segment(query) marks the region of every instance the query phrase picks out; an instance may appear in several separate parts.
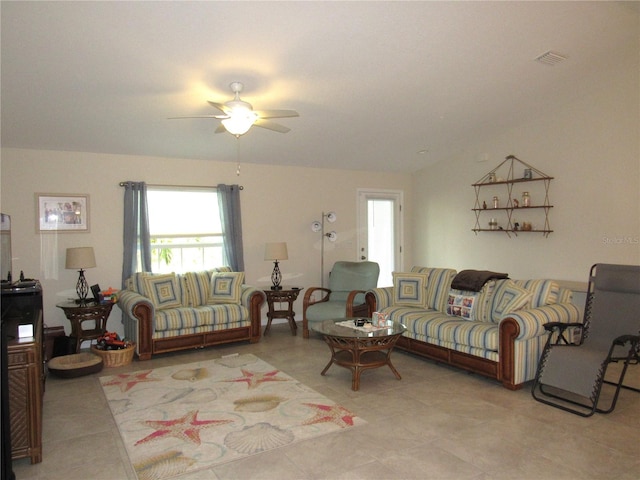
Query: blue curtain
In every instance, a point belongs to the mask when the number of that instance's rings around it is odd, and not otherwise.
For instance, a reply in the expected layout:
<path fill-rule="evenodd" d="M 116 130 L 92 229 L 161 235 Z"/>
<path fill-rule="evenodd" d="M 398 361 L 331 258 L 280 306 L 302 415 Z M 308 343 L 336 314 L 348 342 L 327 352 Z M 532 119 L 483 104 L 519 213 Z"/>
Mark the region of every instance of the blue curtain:
<path fill-rule="evenodd" d="M 240 200 L 240 185 L 231 185 L 219 184 L 217 187 L 217 193 L 222 226 L 222 231 L 224 238 L 224 252 L 226 259 L 233 271 L 244 272 L 243 248 L 241 219 Z"/>
<path fill-rule="evenodd" d="M 138 271 L 151 271 L 151 255 L 146 186 L 145 182 L 133 182 L 129 181 L 120 183 L 125 188 L 124 199 L 123 257 L 122 280 L 122 286 L 124 289 L 126 279 Z"/>

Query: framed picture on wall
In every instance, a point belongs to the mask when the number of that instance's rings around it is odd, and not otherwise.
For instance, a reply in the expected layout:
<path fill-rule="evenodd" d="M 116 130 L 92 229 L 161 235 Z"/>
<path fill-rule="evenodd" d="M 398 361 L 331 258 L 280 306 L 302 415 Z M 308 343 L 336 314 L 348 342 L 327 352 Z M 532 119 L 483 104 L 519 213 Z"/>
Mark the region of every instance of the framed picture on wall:
<path fill-rule="evenodd" d="M 36 193 L 37 223 L 37 231 L 42 232 L 89 232 L 89 194 L 48 194 Z"/>

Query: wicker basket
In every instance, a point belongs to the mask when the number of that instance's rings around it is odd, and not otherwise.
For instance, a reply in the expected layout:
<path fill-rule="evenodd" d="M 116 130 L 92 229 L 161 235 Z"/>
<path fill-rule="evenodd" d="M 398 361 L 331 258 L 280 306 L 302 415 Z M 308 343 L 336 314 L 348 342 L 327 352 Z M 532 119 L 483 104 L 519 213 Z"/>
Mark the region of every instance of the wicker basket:
<path fill-rule="evenodd" d="M 91 346 L 91 351 L 103 359 L 104 367 L 118 367 L 128 365 L 131 363 L 135 352 L 135 343 L 131 343 L 128 347 L 118 350 L 98 350 L 95 346 Z"/>

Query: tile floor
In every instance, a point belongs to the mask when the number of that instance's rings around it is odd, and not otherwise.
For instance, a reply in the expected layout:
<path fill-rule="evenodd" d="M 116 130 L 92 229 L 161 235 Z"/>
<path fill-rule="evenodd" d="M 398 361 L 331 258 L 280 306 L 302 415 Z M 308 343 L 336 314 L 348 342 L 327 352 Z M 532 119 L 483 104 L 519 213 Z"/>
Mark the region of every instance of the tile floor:
<path fill-rule="evenodd" d="M 350 371 L 333 365 L 325 377 L 319 375 L 328 360 L 329 350 L 319 336 L 306 340 L 291 335 L 286 324 L 277 324 L 259 344 L 237 344 L 157 357 L 148 362 L 134 361 L 130 366 L 105 369 L 99 374 L 75 379 L 48 378 L 44 400 L 43 443 L 43 462 L 32 466 L 27 459 L 14 461 L 14 470 L 18 480 L 122 480 L 135 478 L 98 380 L 98 376 L 194 361 L 234 353 L 252 353 L 353 411 L 369 423 L 346 432 L 328 435 L 185 476 L 179 480 L 252 479 L 475 479 L 601 479 L 636 480 L 640 478 L 640 395 L 626 391 L 621 394 L 618 406 L 612 414 L 581 418 L 533 401 L 528 388 L 515 392 L 506 390 L 497 383 L 399 351 L 394 352 L 392 361 L 403 377 L 400 381 L 386 368 L 363 372 L 360 392 L 351 391 Z M 640 386 L 640 367 L 630 368 L 630 380 Z"/>

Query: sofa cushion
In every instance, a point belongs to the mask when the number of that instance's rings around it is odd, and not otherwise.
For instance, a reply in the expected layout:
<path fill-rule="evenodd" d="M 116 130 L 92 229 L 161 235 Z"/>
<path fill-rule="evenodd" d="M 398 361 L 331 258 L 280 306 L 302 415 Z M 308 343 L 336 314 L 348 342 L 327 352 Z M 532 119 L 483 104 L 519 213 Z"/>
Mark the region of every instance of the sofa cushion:
<path fill-rule="evenodd" d="M 151 301 L 156 309 L 161 309 L 174 308 L 182 306 L 183 293 L 181 283 L 173 272 L 172 274 L 152 275 L 147 275 L 142 277 L 143 279 L 145 294 Z"/>
<path fill-rule="evenodd" d="M 491 303 L 496 286 L 496 280 L 491 280 L 487 282 L 482 288 L 478 299 L 478 303 L 476 307 L 475 317 L 474 320 L 486 322 L 491 322 Z"/>
<path fill-rule="evenodd" d="M 313 322 L 327 319 L 328 318 L 345 318 L 346 312 L 345 301 L 336 301 L 330 300 L 328 301 L 315 303 L 306 310 L 306 315 L 308 322 Z"/>
<path fill-rule="evenodd" d="M 155 323 L 154 327 L 154 332 L 162 332 L 177 331 L 187 329 L 195 329 L 215 326 L 237 324 L 249 319 L 249 314 L 248 309 L 241 305 L 228 303 L 226 304 L 216 304 L 198 307 L 183 307 L 156 311 L 154 319 Z"/>
<path fill-rule="evenodd" d="M 178 276 L 184 283 L 183 287 L 185 295 L 185 300 L 182 302 L 187 306 L 194 306 L 194 307 L 206 305 L 209 295 L 211 279 L 212 274 L 218 272 L 231 272 L 231 267 L 223 266 L 204 271 L 192 272 L 188 272 Z"/>
<path fill-rule="evenodd" d="M 328 287 L 331 292 L 330 297 L 331 301 L 346 302 L 351 292 L 355 290 L 366 291 L 376 287 L 379 275 L 379 265 L 374 262 L 361 262 L 337 261 L 334 264 L 330 273 Z M 354 304 L 360 304 L 364 303 L 364 294 L 358 294 L 354 300 Z"/>
<path fill-rule="evenodd" d="M 431 309 L 438 310 L 439 312 L 446 313 L 448 299 L 448 295 L 451 285 L 451 283 L 457 272 L 453 269 L 422 267 L 414 266 L 411 271 L 415 273 L 426 273 L 428 276 L 426 306 Z"/>
<path fill-rule="evenodd" d="M 499 343 L 499 329 L 497 323 L 487 322 L 471 321 L 458 317 L 450 316 L 434 310 L 424 310 L 408 307 L 403 308 L 391 307 L 383 310 L 383 313 L 390 313 L 390 318 L 395 321 L 399 320 L 407 329 L 405 336 L 412 338 L 436 339 L 453 345 L 458 344 L 472 347 L 497 351 Z"/>
<path fill-rule="evenodd" d="M 535 308 L 547 305 L 558 303 L 560 289 L 558 284 L 554 280 L 538 279 L 536 280 L 515 280 L 514 282 L 532 293 L 531 308 Z"/>
<path fill-rule="evenodd" d="M 394 294 L 393 304 L 397 306 L 407 306 L 426 307 L 426 286 L 429 275 L 422 273 L 403 273 L 393 272 Z"/>
<path fill-rule="evenodd" d="M 491 321 L 498 323 L 509 313 L 519 310 L 530 304 L 532 296 L 531 292 L 519 286 L 513 280 L 500 280 L 496 282 L 496 287 L 492 296 L 490 312 Z"/>
<path fill-rule="evenodd" d="M 198 272 L 188 272 L 184 274 L 188 293 L 188 305 L 196 307 L 199 306 L 206 305 L 209 296 L 209 292 L 211 281 L 211 273 L 208 271 L 200 271 Z"/>
<path fill-rule="evenodd" d="M 242 284 L 244 280 L 244 272 L 217 272 L 212 274 L 210 288 L 207 302 L 215 304 L 220 303 L 229 303 L 240 304 L 242 289 Z"/>

